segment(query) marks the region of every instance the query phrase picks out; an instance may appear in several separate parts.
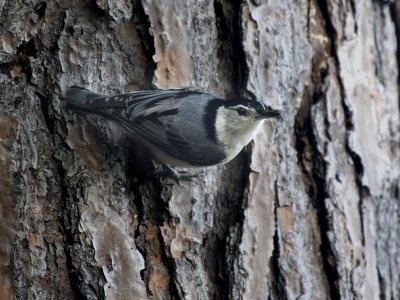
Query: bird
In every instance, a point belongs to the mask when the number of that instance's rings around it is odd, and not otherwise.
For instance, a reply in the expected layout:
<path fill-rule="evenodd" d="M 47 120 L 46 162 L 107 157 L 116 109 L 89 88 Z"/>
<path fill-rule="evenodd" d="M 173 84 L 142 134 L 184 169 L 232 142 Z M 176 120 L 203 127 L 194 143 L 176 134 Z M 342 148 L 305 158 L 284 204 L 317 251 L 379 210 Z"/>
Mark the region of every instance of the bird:
<path fill-rule="evenodd" d="M 198 168 L 224 164 L 235 158 L 238 154 L 255 136 L 265 119 L 281 117 L 280 111 L 264 105 L 258 101 L 239 97 L 227 100 L 202 92 L 180 89 L 152 90 L 146 90 L 108 96 L 79 87 L 73 86 L 68 89 L 64 97 L 67 109 L 78 112 L 95 114 L 117 122 L 136 140 L 148 147 L 157 161 L 172 166 L 183 168 Z"/>

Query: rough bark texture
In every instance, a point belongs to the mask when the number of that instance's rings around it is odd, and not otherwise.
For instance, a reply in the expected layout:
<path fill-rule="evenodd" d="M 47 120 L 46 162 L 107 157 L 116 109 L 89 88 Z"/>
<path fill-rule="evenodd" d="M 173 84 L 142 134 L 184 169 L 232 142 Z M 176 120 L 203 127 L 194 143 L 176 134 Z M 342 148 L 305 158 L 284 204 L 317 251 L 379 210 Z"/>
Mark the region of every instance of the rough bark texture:
<path fill-rule="evenodd" d="M 398 2 L 365 0 L 237 1 L 220 0 L 164 1 L 145 0 L 107 1 L 22 1 L 0 0 L 0 299 L 395 299 L 400 299 L 400 131 L 397 44 L 399 40 L 400 6 Z M 205 169 L 194 181 L 181 181 L 153 175 L 149 154 L 117 126 L 99 117 L 70 114 L 62 106 L 62 95 L 71 84 L 110 94 L 150 88 L 188 87 L 226 97 L 241 93 L 284 111 L 282 122 L 266 122 L 254 142 L 233 161 L 224 166 Z"/>

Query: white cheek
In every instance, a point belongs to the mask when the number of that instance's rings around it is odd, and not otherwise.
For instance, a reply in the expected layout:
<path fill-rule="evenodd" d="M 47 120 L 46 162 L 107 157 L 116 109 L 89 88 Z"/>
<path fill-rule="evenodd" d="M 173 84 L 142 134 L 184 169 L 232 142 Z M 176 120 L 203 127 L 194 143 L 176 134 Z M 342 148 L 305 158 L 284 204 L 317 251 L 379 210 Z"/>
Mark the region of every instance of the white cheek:
<path fill-rule="evenodd" d="M 229 138 L 229 137 L 231 134 L 229 132 L 229 126 L 226 126 L 229 124 L 226 124 L 226 119 L 224 118 L 219 114 L 217 114 L 216 121 L 216 127 L 217 137 L 221 143 L 225 142 L 221 140 L 222 135 L 223 135 Z"/>
<path fill-rule="evenodd" d="M 216 124 L 216 129 L 221 142 L 224 144 L 225 151 L 227 156 L 227 160 L 234 158 L 254 137 L 261 126 L 263 122 L 257 122 L 249 125 L 244 128 L 239 126 L 234 126 L 234 124 L 227 124 L 225 119 L 217 117 Z M 223 134 L 223 141 L 221 139 Z"/>

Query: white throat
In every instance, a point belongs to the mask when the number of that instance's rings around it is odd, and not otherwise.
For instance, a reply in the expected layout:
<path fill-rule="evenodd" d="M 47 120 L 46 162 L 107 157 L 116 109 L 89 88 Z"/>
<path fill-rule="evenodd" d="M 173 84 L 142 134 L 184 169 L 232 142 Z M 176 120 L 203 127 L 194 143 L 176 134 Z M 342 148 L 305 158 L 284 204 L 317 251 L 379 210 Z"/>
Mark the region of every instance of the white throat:
<path fill-rule="evenodd" d="M 262 120 L 255 122 L 251 122 L 247 124 L 239 124 L 240 125 L 247 125 L 245 126 L 239 126 L 236 124 L 229 122 L 233 120 L 230 120 L 220 114 L 217 114 L 216 123 L 216 131 L 218 140 L 223 144 L 227 161 L 235 157 L 255 136 L 258 130 L 264 121 Z"/>

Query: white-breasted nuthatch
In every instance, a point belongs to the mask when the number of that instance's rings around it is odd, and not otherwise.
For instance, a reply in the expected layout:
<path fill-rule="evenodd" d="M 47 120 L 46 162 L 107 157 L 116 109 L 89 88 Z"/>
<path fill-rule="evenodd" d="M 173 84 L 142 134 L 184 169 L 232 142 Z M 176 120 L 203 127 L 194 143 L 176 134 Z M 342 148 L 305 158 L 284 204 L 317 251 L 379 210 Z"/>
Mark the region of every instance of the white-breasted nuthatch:
<path fill-rule="evenodd" d="M 244 99 L 225 100 L 205 93 L 183 90 L 158 90 L 140 91 L 112 96 L 108 96 L 77 87 L 70 87 L 65 96 L 67 108 L 80 112 L 93 113 L 115 121 L 124 127 L 134 138 L 149 147 L 156 159 L 163 163 L 179 167 L 203 167 L 226 163 L 235 157 L 254 137 L 265 118 L 279 117 L 280 113 L 254 100 Z"/>

